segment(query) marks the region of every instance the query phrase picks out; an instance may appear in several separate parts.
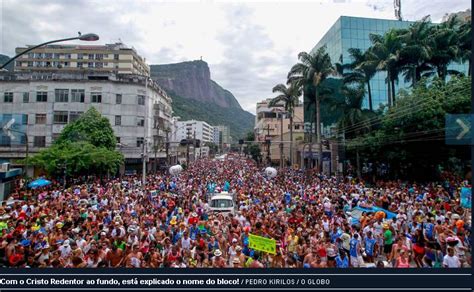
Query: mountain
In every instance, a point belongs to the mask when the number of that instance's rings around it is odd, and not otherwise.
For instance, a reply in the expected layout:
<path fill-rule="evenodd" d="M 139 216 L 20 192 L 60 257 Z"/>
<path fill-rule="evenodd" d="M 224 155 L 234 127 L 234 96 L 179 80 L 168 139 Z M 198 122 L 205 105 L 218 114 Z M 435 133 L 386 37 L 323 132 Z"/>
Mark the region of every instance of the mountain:
<path fill-rule="evenodd" d="M 190 120 L 188 119 L 202 120 L 214 126 L 221 125 L 225 125 L 229 126 L 231 135 L 234 139 L 243 138 L 248 131 L 252 131 L 254 125 L 255 115 L 243 110 L 238 102 L 231 92 L 223 88 L 211 79 L 210 69 L 207 63 L 203 61 L 197 60 L 193 61 L 172 64 L 158 65 L 150 65 L 151 77 L 166 90 L 173 100 L 173 105 L 174 115 L 180 116 L 182 120 Z"/>
<path fill-rule="evenodd" d="M 7 62 L 10 58 L 11 57 L 5 56 L 7 55 L 0 54 L 0 66 Z M 13 71 L 14 70 L 13 66 L 14 68 L 14 64 L 13 62 L 9 64 L 8 64 L 6 68 L 5 69 L 9 71 Z"/>

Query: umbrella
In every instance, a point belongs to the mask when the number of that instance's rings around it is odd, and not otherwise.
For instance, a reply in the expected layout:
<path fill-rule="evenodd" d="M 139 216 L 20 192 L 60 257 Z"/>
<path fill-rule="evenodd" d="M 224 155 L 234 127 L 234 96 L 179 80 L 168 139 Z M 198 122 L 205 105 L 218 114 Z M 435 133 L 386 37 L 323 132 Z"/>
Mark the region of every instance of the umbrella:
<path fill-rule="evenodd" d="M 51 181 L 47 180 L 43 178 L 41 178 L 31 182 L 28 186 L 31 188 L 43 187 L 51 184 Z"/>

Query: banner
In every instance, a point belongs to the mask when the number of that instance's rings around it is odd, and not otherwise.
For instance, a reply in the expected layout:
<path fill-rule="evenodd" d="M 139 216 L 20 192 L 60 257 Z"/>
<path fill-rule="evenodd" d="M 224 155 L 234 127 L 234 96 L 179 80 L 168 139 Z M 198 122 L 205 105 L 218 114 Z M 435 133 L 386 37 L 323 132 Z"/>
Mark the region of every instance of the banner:
<path fill-rule="evenodd" d="M 472 201 L 472 192 L 471 188 L 466 187 L 462 187 L 461 192 L 461 205 L 464 209 L 465 208 L 471 209 Z"/>
<path fill-rule="evenodd" d="M 272 254 L 276 254 L 276 241 L 273 239 L 271 239 L 251 234 L 249 234 L 249 247 L 252 249 Z"/>

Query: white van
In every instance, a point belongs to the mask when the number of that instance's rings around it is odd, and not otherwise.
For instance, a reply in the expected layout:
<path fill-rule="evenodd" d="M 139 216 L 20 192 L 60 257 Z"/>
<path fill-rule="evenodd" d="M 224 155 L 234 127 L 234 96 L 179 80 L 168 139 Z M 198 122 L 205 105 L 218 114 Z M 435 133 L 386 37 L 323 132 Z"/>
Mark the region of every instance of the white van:
<path fill-rule="evenodd" d="M 222 193 L 217 193 L 212 195 L 209 200 L 209 207 L 212 213 L 213 212 L 226 213 L 224 214 L 230 213 L 235 216 L 235 206 L 234 195 L 227 192 L 220 192 Z"/>

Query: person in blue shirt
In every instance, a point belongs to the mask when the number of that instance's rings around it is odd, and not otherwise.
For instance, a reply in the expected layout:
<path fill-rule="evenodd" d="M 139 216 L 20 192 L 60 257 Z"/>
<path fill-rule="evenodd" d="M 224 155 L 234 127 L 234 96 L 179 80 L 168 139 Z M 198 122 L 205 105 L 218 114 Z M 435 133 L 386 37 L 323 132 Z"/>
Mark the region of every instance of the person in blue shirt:
<path fill-rule="evenodd" d="M 359 263 L 358 258 L 360 245 L 359 242 L 359 237 L 357 233 L 356 233 L 350 241 L 350 263 L 352 267 L 359 267 Z"/>
<path fill-rule="evenodd" d="M 338 256 L 335 259 L 336 263 L 336 267 L 339 268 L 348 268 L 349 266 L 349 262 L 345 252 L 340 252 Z"/>
<path fill-rule="evenodd" d="M 367 236 L 364 243 L 365 245 L 365 251 L 367 259 L 368 262 L 373 263 L 374 261 L 374 252 L 375 248 L 376 240 L 377 239 L 373 238 L 372 233 L 370 230 L 367 234 Z"/>
<path fill-rule="evenodd" d="M 425 227 L 424 230 L 426 238 L 430 241 L 434 241 L 434 225 L 431 218 L 429 218 L 428 217 L 427 222 L 424 227 Z"/>

